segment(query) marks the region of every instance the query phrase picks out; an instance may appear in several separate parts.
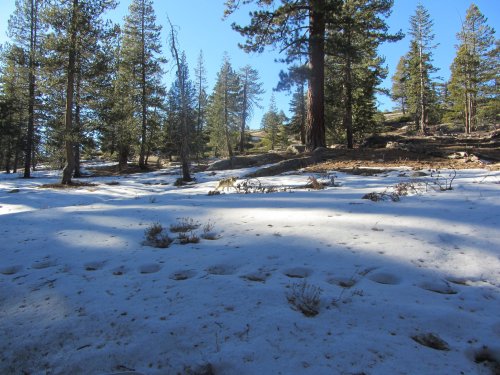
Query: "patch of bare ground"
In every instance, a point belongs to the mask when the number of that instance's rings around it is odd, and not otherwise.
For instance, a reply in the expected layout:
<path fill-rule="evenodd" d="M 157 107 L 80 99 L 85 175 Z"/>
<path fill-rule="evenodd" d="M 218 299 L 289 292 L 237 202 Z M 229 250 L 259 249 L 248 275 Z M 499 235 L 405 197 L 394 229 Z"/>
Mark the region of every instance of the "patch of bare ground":
<path fill-rule="evenodd" d="M 473 160 L 465 158 L 455 159 L 444 157 L 433 156 L 428 154 L 396 149 L 374 148 L 360 148 L 349 150 L 329 150 L 325 153 L 323 162 L 310 166 L 305 169 L 308 172 L 324 173 L 328 171 L 335 170 L 350 172 L 364 167 L 371 168 L 392 168 L 405 166 L 415 169 L 476 169 L 484 168 L 492 170 L 500 170 L 500 163 L 491 163 L 487 164 L 480 160 Z"/>
<path fill-rule="evenodd" d="M 39 188 L 58 189 L 76 189 L 84 187 L 94 187 L 98 186 L 97 184 L 85 182 L 74 181 L 70 184 L 63 184 L 59 183 L 47 184 L 40 185 Z"/>
<path fill-rule="evenodd" d="M 88 168 L 87 169 L 91 177 L 104 177 L 124 175 L 134 174 L 141 173 L 146 173 L 154 171 L 161 169 L 155 165 L 149 165 L 145 168 L 142 168 L 135 164 L 130 164 L 125 167 L 120 168 L 118 164 L 115 165 L 103 166 Z"/>

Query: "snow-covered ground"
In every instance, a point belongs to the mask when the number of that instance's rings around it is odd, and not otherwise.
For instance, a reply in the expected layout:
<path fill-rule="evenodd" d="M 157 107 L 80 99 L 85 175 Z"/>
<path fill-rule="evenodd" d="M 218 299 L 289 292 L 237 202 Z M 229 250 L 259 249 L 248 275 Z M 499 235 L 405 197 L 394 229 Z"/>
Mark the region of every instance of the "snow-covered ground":
<path fill-rule="evenodd" d="M 175 188 L 176 172 L 168 169 L 153 173 L 118 177 L 82 179 L 97 185 L 66 190 L 40 189 L 41 184 L 58 182 L 57 172 L 37 172 L 35 179 L 25 180 L 16 175 L 0 174 L 0 374 L 101 374 L 138 372 L 144 374 L 474 374 L 499 373 L 493 361 L 500 361 L 500 173 L 483 170 L 459 170 L 450 191 L 429 189 L 394 202 L 390 200 L 375 202 L 361 198 L 365 193 L 380 192 L 402 181 L 435 181 L 431 175 L 416 177 L 404 169 L 375 176 L 359 176 L 336 173 L 335 185 L 322 190 L 297 189 L 269 194 L 234 194 L 208 195 L 219 179 L 232 175 L 242 176 L 247 170 L 197 174 L 197 185 Z M 201 236 L 205 223 L 212 222 L 218 239 L 185 245 L 174 243 L 164 250 L 143 245 L 145 229 L 158 222 L 166 228 L 184 218 L 190 218 L 202 224 L 196 232 Z M 321 288 L 318 315 L 307 318 L 288 301 L 305 281 L 312 289 Z M 309 174 L 289 174 L 259 180 L 266 185 L 300 186 L 306 184 Z M 419 337 L 441 338 L 450 350 L 437 350 L 414 341 Z"/>

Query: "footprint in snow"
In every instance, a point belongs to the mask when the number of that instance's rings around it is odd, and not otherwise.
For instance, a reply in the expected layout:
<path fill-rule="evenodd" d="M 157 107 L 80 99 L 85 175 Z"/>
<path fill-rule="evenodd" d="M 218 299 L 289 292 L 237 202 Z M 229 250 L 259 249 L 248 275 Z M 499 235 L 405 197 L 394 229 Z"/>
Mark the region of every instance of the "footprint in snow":
<path fill-rule="evenodd" d="M 400 284 L 401 280 L 398 276 L 394 275 L 395 274 L 380 272 L 379 272 L 371 274 L 371 275 L 367 277 L 372 281 L 380 284 L 389 285 L 395 285 Z"/>
<path fill-rule="evenodd" d="M 233 275 L 236 271 L 237 267 L 232 265 L 222 264 L 218 264 L 220 265 L 214 265 L 206 269 L 206 270 L 209 274 L 216 275 Z"/>
<path fill-rule="evenodd" d="M 425 281 L 417 285 L 422 289 L 441 294 L 457 294 L 457 291 L 453 289 L 447 281 L 443 280 L 433 280 L 429 281 Z"/>
<path fill-rule="evenodd" d="M 118 276 L 124 275 L 127 271 L 127 268 L 125 266 L 121 265 L 113 269 L 112 272 L 113 275 Z"/>
<path fill-rule="evenodd" d="M 264 272 L 256 271 L 258 272 L 249 273 L 242 276 L 240 277 L 243 279 L 254 282 L 260 282 L 264 283 L 271 275 L 271 273 L 269 272 Z"/>
<path fill-rule="evenodd" d="M 139 268 L 139 272 L 142 274 L 149 274 L 158 272 L 161 268 L 162 267 L 158 264 L 154 263 L 148 263 L 150 264 L 145 264 L 140 266 Z"/>
<path fill-rule="evenodd" d="M 343 288 L 350 288 L 354 286 L 357 282 L 355 279 L 346 277 L 335 277 L 327 280 L 328 283 L 335 285 L 337 285 Z"/>
<path fill-rule="evenodd" d="M 305 267 L 294 267 L 296 268 L 285 269 L 283 273 L 287 276 L 291 278 L 305 278 L 311 275 L 314 272 L 310 269 Z"/>
<path fill-rule="evenodd" d="M 106 261 L 91 261 L 93 262 L 88 262 L 84 264 L 84 267 L 86 271 L 96 271 L 102 269 L 103 267 L 106 263 Z"/>
<path fill-rule="evenodd" d="M 4 275 L 13 275 L 20 271 L 23 267 L 20 265 L 14 265 L 12 266 L 4 267 L 0 269 L 0 273 Z"/>
<path fill-rule="evenodd" d="M 170 274 L 169 278 L 176 281 L 181 281 L 189 279 L 194 277 L 195 275 L 196 277 L 196 272 L 192 270 L 180 270 Z"/>
<path fill-rule="evenodd" d="M 57 262 L 54 260 L 48 259 L 44 259 L 39 261 L 34 262 L 31 266 L 32 269 L 36 269 L 39 270 L 55 266 L 57 265 Z"/>

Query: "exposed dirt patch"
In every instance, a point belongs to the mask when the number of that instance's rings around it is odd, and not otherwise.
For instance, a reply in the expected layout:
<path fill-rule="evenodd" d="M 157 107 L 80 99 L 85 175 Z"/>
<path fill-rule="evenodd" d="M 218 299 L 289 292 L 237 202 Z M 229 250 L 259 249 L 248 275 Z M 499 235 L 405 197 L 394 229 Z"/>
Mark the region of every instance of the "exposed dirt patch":
<path fill-rule="evenodd" d="M 323 162 L 310 166 L 305 169 L 308 172 L 324 173 L 333 170 L 356 173 L 356 171 L 363 172 L 359 169 L 363 167 L 374 168 L 394 168 L 403 166 L 415 169 L 471 169 L 486 168 L 492 170 L 500 170 L 500 163 L 491 163 L 487 164 L 480 160 L 460 159 L 450 159 L 446 157 L 435 156 L 423 153 L 397 149 L 375 148 L 356 148 L 358 149 L 347 150 L 343 149 L 337 150 L 329 150 L 325 154 Z"/>
<path fill-rule="evenodd" d="M 118 164 L 114 165 L 106 166 L 101 166 L 87 169 L 91 177 L 104 177 L 113 176 L 126 175 L 140 173 L 146 173 L 154 171 L 161 169 L 155 166 L 150 165 L 145 168 L 141 168 L 135 164 L 130 164 L 126 167 L 121 169 Z"/>
<path fill-rule="evenodd" d="M 62 189 L 76 189 L 84 187 L 94 187 L 99 186 L 96 184 L 84 182 L 74 181 L 70 184 L 63 184 L 59 183 L 49 184 L 44 184 L 38 187 L 41 188 Z"/>

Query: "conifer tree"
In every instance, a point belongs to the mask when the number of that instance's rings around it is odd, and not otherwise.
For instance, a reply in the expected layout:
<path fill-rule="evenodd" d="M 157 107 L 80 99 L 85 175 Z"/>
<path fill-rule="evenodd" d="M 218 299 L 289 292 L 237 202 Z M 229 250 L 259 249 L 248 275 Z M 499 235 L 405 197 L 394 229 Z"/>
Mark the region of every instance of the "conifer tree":
<path fill-rule="evenodd" d="M 217 75 L 217 80 L 212 94 L 209 99 L 208 122 L 210 145 L 213 149 L 215 154 L 233 157 L 233 147 L 235 146 L 239 131 L 240 107 L 240 84 L 238 74 L 234 71 L 227 55 L 225 55 L 221 68 Z"/>
<path fill-rule="evenodd" d="M 27 109 L 28 105 L 27 86 L 28 88 L 27 77 L 27 66 L 28 57 L 25 50 L 15 45 L 8 44 L 2 47 L 0 71 L 0 104 L 1 108 L 0 119 L 1 123 L 0 132 L 0 153 L 1 157 L 0 162 L 3 166 L 6 173 L 12 172 L 16 173 L 22 156 L 24 139 L 26 134 L 26 127 L 28 115 Z"/>
<path fill-rule="evenodd" d="M 284 129 L 283 129 L 286 117 L 282 111 L 278 112 L 276 105 L 274 94 L 271 97 L 269 107 L 267 112 L 263 116 L 261 124 L 261 129 L 267 133 L 265 138 L 268 143 L 271 150 L 274 150 L 277 145 L 282 141 Z"/>
<path fill-rule="evenodd" d="M 205 131 L 208 100 L 206 70 L 203 55 L 203 51 L 200 51 L 195 69 L 195 79 L 196 101 L 196 123 L 195 138 L 193 150 L 197 158 L 200 158 L 203 154 L 205 147 Z"/>
<path fill-rule="evenodd" d="M 405 116 L 407 111 L 408 93 L 408 71 L 407 62 L 405 56 L 402 56 L 399 61 L 392 79 L 391 99 L 398 103 L 398 107 Z"/>
<path fill-rule="evenodd" d="M 40 20 L 39 13 L 43 12 L 42 7 L 44 5 L 42 0 L 17 0 L 14 13 L 9 20 L 9 35 L 15 45 L 24 50 L 28 57 L 27 66 L 27 92 L 23 94 L 27 96 L 28 100 L 27 111 L 27 123 L 24 144 L 24 177 L 28 179 L 31 175 L 32 161 L 34 153 L 35 131 L 35 126 L 36 120 L 35 108 L 37 97 L 36 93 L 37 77 L 39 73 L 38 69 L 40 58 L 40 35 L 44 30 L 44 26 Z"/>
<path fill-rule="evenodd" d="M 408 102 L 409 108 L 421 133 L 425 135 L 429 122 L 429 113 L 432 106 L 432 98 L 435 97 L 431 75 L 437 70 L 432 63 L 432 52 L 436 47 L 433 42 L 435 36 L 433 33 L 433 22 L 428 11 L 423 5 L 419 4 L 416 9 L 415 13 L 410 19 L 410 28 L 409 33 L 412 37 L 410 46 L 410 50 L 406 58 L 408 62 L 409 85 L 408 98 Z"/>
<path fill-rule="evenodd" d="M 182 181 L 191 181 L 190 170 L 190 137 L 194 135 L 195 126 L 194 122 L 195 118 L 194 113 L 194 99 L 195 91 L 192 83 L 189 78 L 189 71 L 186 60 L 185 54 L 179 52 L 176 32 L 172 24 L 170 23 L 171 30 L 169 39 L 172 56 L 176 65 L 176 80 L 171 91 L 172 92 L 173 100 L 176 105 L 177 117 L 179 120 L 179 140 L 178 138 L 180 154 L 182 174 Z"/>
<path fill-rule="evenodd" d="M 341 94 L 342 108 L 342 126 L 346 133 L 347 144 L 349 148 L 353 148 L 354 140 L 355 98 L 357 90 L 362 88 L 373 95 L 376 85 L 385 77 L 386 71 L 382 67 L 383 59 L 377 56 L 376 52 L 380 44 L 384 42 L 395 42 L 402 38 L 402 33 L 388 34 L 388 26 L 384 19 L 390 15 L 394 0 L 344 0 L 338 11 L 333 17 L 334 21 L 326 28 L 329 32 L 329 38 L 327 42 L 330 46 L 331 54 L 337 63 L 330 66 L 335 70 L 328 73 L 342 78 L 339 82 L 343 89 Z M 366 80 L 356 80 L 356 70 L 365 68 Z M 360 106 L 361 102 L 358 99 L 358 111 L 368 112 L 372 105 L 369 100 L 364 108 Z M 370 78 L 369 69 L 374 73 Z M 365 98 L 370 99 L 368 94 Z"/>
<path fill-rule="evenodd" d="M 494 54 L 495 40 L 495 30 L 487 25 L 487 19 L 473 3 L 468 9 L 461 30 L 457 35 L 459 42 L 456 56 L 451 67 L 450 94 L 456 107 L 461 114 L 464 122 L 465 133 L 469 134 L 478 124 L 478 113 L 480 106 L 487 104 L 491 92 L 490 88 L 498 77 L 498 59 Z"/>
<path fill-rule="evenodd" d="M 306 139 L 306 145 L 309 150 L 326 146 L 324 110 L 325 106 L 324 95 L 324 71 L 326 26 L 332 14 L 338 9 L 339 0 L 270 0 L 266 1 L 254 0 L 226 0 L 226 14 L 231 14 L 242 4 L 257 3 L 258 10 L 251 12 L 251 18 L 250 25 L 244 26 L 233 24 L 234 29 L 247 38 L 242 46 L 246 52 L 263 52 L 266 46 L 278 47 L 287 53 L 286 62 L 292 62 L 306 54 L 309 64 Z"/>
<path fill-rule="evenodd" d="M 125 23 L 123 31 L 123 39 L 121 49 L 122 62 L 123 68 L 127 71 L 126 75 L 134 91 L 129 98 L 134 104 L 135 108 L 132 120 L 137 121 L 140 134 L 139 166 L 146 169 L 146 159 L 148 124 L 151 100 L 157 93 L 163 89 L 161 85 L 162 64 L 165 60 L 160 57 L 161 53 L 160 32 L 162 27 L 157 25 L 152 0 L 133 0 L 129 8 L 129 15 L 125 17 Z"/>
<path fill-rule="evenodd" d="M 307 99 L 306 92 L 306 85 L 308 74 L 308 67 L 299 59 L 299 64 L 289 67 L 288 72 L 280 71 L 280 80 L 276 89 L 278 91 L 284 91 L 291 92 L 293 87 L 295 87 L 290 104 L 290 111 L 292 114 L 289 125 L 289 131 L 293 134 L 298 134 L 298 136 L 302 145 L 306 144 Z"/>
<path fill-rule="evenodd" d="M 259 101 L 260 103 L 260 97 L 264 92 L 259 76 L 258 71 L 254 69 L 251 66 L 247 65 L 240 70 L 239 77 L 241 90 L 240 94 L 241 104 L 240 102 L 241 110 L 241 114 L 240 116 L 241 120 L 240 129 L 239 152 L 243 154 L 245 150 L 245 132 L 247 128 L 247 123 L 253 113 L 254 107 L 260 108 Z"/>

